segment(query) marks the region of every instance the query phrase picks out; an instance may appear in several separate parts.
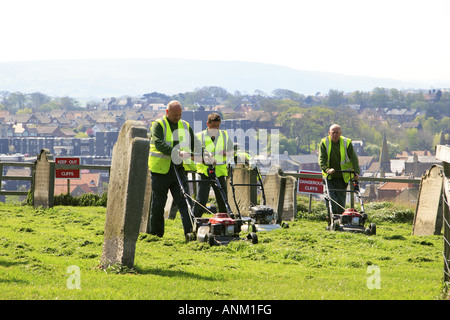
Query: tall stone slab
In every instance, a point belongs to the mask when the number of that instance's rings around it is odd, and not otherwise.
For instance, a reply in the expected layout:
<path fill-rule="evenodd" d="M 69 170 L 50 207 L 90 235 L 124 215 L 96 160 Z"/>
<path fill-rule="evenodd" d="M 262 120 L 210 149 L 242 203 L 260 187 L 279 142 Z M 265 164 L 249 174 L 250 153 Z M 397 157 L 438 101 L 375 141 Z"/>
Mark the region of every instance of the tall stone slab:
<path fill-rule="evenodd" d="M 282 176 L 285 180 L 283 205 L 282 214 L 282 220 L 287 221 L 294 221 L 297 211 L 297 179 L 291 176 Z"/>
<path fill-rule="evenodd" d="M 284 202 L 285 180 L 281 175 L 281 167 L 277 166 L 273 166 L 266 175 L 263 181 L 263 185 L 265 193 L 266 200 L 266 204 L 272 208 L 277 212 L 278 218 L 277 216 L 278 223 L 282 221 L 283 207 L 284 205 L 283 200 Z"/>
<path fill-rule="evenodd" d="M 134 264 L 135 248 L 142 220 L 148 172 L 149 140 L 147 137 L 147 130 L 144 123 L 130 120 L 125 122 L 119 134 L 117 142 L 114 146 L 111 165 L 105 226 L 103 250 L 101 262 L 103 268 L 116 264 L 124 265 L 131 268 Z"/>
<path fill-rule="evenodd" d="M 54 203 L 54 192 L 55 170 L 55 164 L 53 156 L 48 149 L 42 149 L 35 162 L 35 167 L 33 175 L 33 205 L 35 208 L 39 207 L 48 208 L 53 207 Z"/>
<path fill-rule="evenodd" d="M 443 251 L 444 258 L 444 275 L 443 282 L 450 282 L 450 145 L 436 145 L 436 158 L 442 162 L 444 175 L 443 188 L 443 196 L 444 200 L 443 209 L 443 217 L 444 223 L 443 222 L 444 229 L 443 236 L 444 252 Z"/>
<path fill-rule="evenodd" d="M 151 185 L 152 187 L 151 179 L 151 175 L 149 171 L 147 174 L 144 198 L 143 210 L 140 228 L 140 233 L 149 233 L 150 231 L 150 221 L 151 199 Z"/>
<path fill-rule="evenodd" d="M 290 176 L 284 176 L 281 167 L 277 166 L 270 167 L 270 169 L 263 182 L 266 198 L 266 204 L 274 209 L 278 214 L 277 222 L 294 220 L 297 208 L 296 195 L 296 184 L 297 182 L 295 178 Z"/>
<path fill-rule="evenodd" d="M 444 175 L 442 166 L 436 165 L 432 165 L 422 177 L 416 209 L 413 230 L 413 235 L 423 236 L 424 235 L 440 235 L 442 228 L 443 210 L 442 203 L 443 181 L 443 177 Z"/>
<path fill-rule="evenodd" d="M 257 181 L 257 172 L 254 170 L 247 169 L 244 164 L 237 164 L 235 169 L 233 169 L 233 183 L 235 186 L 235 194 L 237 206 L 233 197 L 232 189 L 230 185 L 230 176 L 227 177 L 227 196 L 230 207 L 233 213 L 237 213 L 238 208 L 242 216 L 249 216 L 249 211 L 250 205 L 254 205 L 257 204 L 257 189 L 256 185 Z"/>

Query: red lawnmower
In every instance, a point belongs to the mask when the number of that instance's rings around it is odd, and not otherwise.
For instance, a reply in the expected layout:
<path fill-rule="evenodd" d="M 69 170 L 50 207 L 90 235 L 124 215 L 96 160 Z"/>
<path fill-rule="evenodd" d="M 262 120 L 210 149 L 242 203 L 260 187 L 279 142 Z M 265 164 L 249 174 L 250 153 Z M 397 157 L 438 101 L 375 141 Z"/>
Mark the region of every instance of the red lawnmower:
<path fill-rule="evenodd" d="M 227 213 L 212 213 L 207 207 L 202 206 L 207 212 L 213 214 L 212 218 L 195 217 L 192 210 L 191 201 L 201 205 L 186 192 L 183 183 L 177 170 L 174 170 L 176 174 L 180 187 L 187 204 L 189 214 L 193 228 L 193 233 L 186 236 L 186 241 L 191 241 L 196 239 L 200 242 L 206 242 L 210 245 L 224 245 L 236 240 L 249 240 L 254 244 L 258 244 L 258 238 L 255 232 L 249 232 L 246 238 L 240 238 L 240 234 L 243 224 L 246 223 L 251 224 L 252 220 L 243 220 L 240 212 L 236 218 L 229 205 L 224 191 L 221 186 L 219 181 L 215 174 L 215 168 L 211 164 L 208 168 L 208 172 L 209 180 L 186 180 L 183 182 L 198 182 L 203 181 L 215 184 L 219 189 L 227 209 Z M 249 226 L 247 230 L 253 230 L 255 226 Z"/>
<path fill-rule="evenodd" d="M 334 231 L 341 231 L 361 233 L 368 235 L 376 235 L 376 227 L 375 223 L 370 223 L 366 229 L 365 224 L 367 219 L 367 215 L 364 210 L 364 206 L 361 194 L 360 195 L 359 181 L 354 179 L 355 172 L 352 170 L 334 170 L 337 172 L 350 173 L 351 177 L 350 181 L 353 187 L 349 190 L 329 189 L 328 182 L 330 175 L 326 178 L 323 179 L 325 188 L 324 187 L 325 198 L 327 201 L 329 216 L 329 220 L 331 223 L 327 229 Z M 356 194 L 360 202 L 361 210 L 360 212 L 353 208 L 345 208 L 343 207 L 330 197 L 330 191 L 336 191 L 352 193 Z M 345 211 L 341 214 L 333 214 L 332 205 L 332 201 Z"/>

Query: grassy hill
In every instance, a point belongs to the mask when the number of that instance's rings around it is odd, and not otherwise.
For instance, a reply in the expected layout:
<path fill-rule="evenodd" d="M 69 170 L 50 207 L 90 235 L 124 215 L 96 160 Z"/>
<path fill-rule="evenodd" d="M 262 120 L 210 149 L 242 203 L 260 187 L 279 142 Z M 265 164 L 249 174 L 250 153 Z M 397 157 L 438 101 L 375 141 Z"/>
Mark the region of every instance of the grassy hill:
<path fill-rule="evenodd" d="M 0 90 L 19 91 L 29 93 L 38 91 L 49 95 L 68 96 L 76 98 L 97 99 L 126 95 L 137 96 L 155 91 L 167 94 L 174 94 L 189 91 L 206 86 L 220 86 L 231 92 L 238 91 L 251 93 L 258 89 L 270 94 L 274 89 L 288 89 L 303 94 L 327 93 L 331 89 L 352 92 L 356 90 L 369 91 L 376 87 L 397 88 L 429 88 L 430 84 L 407 82 L 396 80 L 300 70 L 278 65 L 236 61 L 214 61 L 179 59 L 82 59 L 78 60 L 64 60 L 0 62 Z"/>
<path fill-rule="evenodd" d="M 180 219 L 166 221 L 166 233 L 163 239 L 141 233 L 137 242 L 135 264 L 133 269 L 116 266 L 106 270 L 98 269 L 102 252 L 104 224 L 106 208 L 58 206 L 51 209 L 35 209 L 29 206 L 0 205 L 0 299 L 122 299 L 217 300 L 248 299 L 252 300 L 355 299 L 446 299 L 446 292 L 443 282 L 442 236 L 411 236 L 412 226 L 410 222 L 393 222 L 393 218 L 384 219 L 379 213 L 405 215 L 403 208 L 368 204 L 366 210 L 377 222 L 377 235 L 373 236 L 325 231 L 325 222 L 320 219 L 320 205 L 315 205 L 313 214 L 301 213 L 296 221 L 290 223 L 289 228 L 259 234 L 259 243 L 255 245 L 242 241 L 219 247 L 213 247 L 197 242 L 185 243 Z M 380 289 L 374 289 L 372 284 L 374 265 L 380 272 Z M 79 289 L 70 289 L 76 287 L 75 274 L 79 274 Z"/>

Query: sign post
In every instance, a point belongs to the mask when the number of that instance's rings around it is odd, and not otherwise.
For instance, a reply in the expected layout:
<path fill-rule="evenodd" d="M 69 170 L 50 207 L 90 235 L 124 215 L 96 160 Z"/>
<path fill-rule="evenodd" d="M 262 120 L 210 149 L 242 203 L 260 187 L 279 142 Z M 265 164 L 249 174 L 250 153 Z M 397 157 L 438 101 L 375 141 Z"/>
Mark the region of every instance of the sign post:
<path fill-rule="evenodd" d="M 58 157 L 56 158 L 55 159 L 55 178 L 58 179 L 67 179 L 67 193 L 70 194 L 70 179 L 81 179 L 80 174 L 80 169 L 64 169 L 58 168 L 58 165 L 80 165 L 80 158 L 78 157 Z"/>

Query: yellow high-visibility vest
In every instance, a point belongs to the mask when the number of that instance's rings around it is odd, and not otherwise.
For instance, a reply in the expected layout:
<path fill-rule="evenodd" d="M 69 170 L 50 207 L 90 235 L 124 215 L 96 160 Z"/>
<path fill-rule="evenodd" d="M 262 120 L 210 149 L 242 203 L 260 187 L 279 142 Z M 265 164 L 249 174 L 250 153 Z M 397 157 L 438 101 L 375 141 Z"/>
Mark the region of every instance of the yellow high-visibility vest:
<path fill-rule="evenodd" d="M 148 163 L 150 171 L 157 173 L 165 174 L 169 171 L 171 163 L 171 155 L 166 155 L 159 151 L 155 146 L 152 138 L 150 144 L 150 151 Z M 190 145 L 189 132 L 190 124 L 183 120 L 179 120 L 177 129 L 178 133 L 178 137 L 180 145 L 180 150 L 190 152 Z M 167 145 L 173 147 L 173 134 L 169 124 L 168 120 L 165 115 L 164 117 L 156 120 L 152 123 L 152 127 L 157 121 L 163 128 L 164 136 L 164 140 Z M 193 163 L 191 159 L 183 160 L 184 169 L 191 167 Z"/>
<path fill-rule="evenodd" d="M 219 135 L 218 135 L 216 144 L 212 141 L 211 137 L 207 134 L 207 130 L 198 133 L 197 136 L 202 143 L 206 152 L 213 154 L 216 164 L 215 169 L 215 173 L 217 177 L 226 176 L 228 175 L 227 166 L 227 156 L 223 154 L 227 147 L 228 135 L 227 131 L 219 130 Z M 208 166 L 202 163 L 197 163 L 197 172 L 208 176 Z"/>
<path fill-rule="evenodd" d="M 340 161 L 341 170 L 347 170 L 353 168 L 353 165 L 348 156 L 347 149 L 351 143 L 351 139 L 341 136 L 339 141 L 341 158 Z M 326 138 L 322 139 L 321 143 L 325 144 L 327 152 L 327 163 L 329 168 L 330 163 L 331 145 L 331 137 L 329 136 Z M 342 173 L 343 179 L 347 184 L 351 177 L 350 173 Z M 322 173 L 325 178 L 329 175 L 323 170 Z"/>

